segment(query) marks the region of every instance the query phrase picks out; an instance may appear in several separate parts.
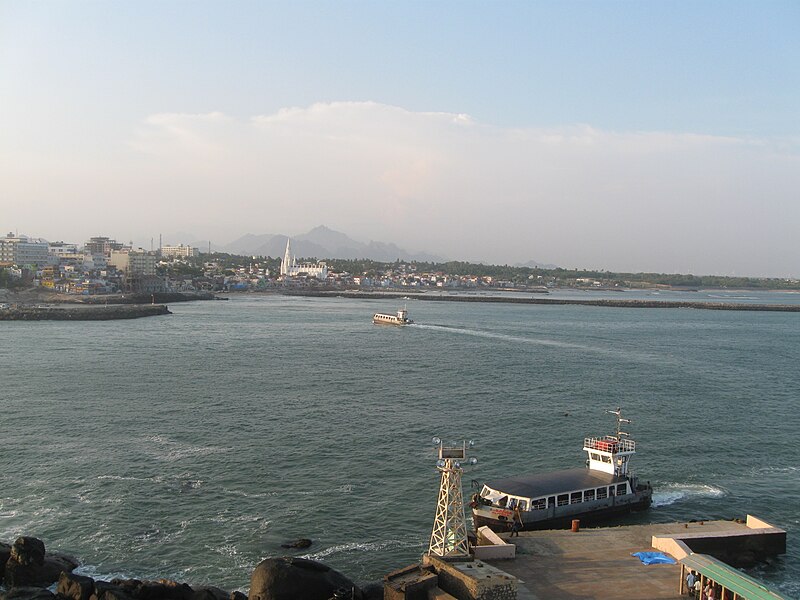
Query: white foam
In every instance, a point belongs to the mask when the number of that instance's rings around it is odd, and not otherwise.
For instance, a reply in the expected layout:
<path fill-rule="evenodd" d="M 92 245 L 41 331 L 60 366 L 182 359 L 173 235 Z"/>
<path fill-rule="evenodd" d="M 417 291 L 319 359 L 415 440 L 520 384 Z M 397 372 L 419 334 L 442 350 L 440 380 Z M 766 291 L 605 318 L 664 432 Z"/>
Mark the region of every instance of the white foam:
<path fill-rule="evenodd" d="M 380 542 L 353 542 L 335 545 L 319 551 L 319 552 L 302 555 L 302 558 L 316 560 L 320 560 L 335 554 L 345 553 L 368 552 L 379 552 L 391 548 L 407 548 L 419 546 L 419 543 L 410 543 L 399 540 L 389 540 Z"/>
<path fill-rule="evenodd" d="M 653 494 L 652 507 L 667 506 L 683 500 L 687 498 L 720 498 L 727 495 L 727 491 L 722 488 L 704 484 L 671 483 L 656 488 Z"/>

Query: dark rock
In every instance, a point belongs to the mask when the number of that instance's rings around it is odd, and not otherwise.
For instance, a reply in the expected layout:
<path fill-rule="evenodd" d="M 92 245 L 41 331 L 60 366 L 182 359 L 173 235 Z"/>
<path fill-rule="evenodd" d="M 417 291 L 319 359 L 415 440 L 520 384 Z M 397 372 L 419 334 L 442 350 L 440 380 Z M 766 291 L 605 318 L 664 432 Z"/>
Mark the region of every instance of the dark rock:
<path fill-rule="evenodd" d="M 71 600 L 88 600 L 94 591 L 95 583 L 92 578 L 71 573 L 62 572 L 58 580 L 58 584 L 56 590 L 57 594 Z"/>
<path fill-rule="evenodd" d="M 4 570 L 6 562 L 9 560 L 11 553 L 11 546 L 8 544 L 0 542 L 0 582 L 2 582 L 4 575 Z"/>
<path fill-rule="evenodd" d="M 230 596 L 229 600 L 247 600 L 247 595 L 239 591 L 235 591 L 230 594 Z"/>
<path fill-rule="evenodd" d="M 54 553 L 44 557 L 40 564 L 37 557 L 28 555 L 23 557 L 27 564 L 20 563 L 15 558 L 15 553 L 12 546 L 11 556 L 5 566 L 3 581 L 6 587 L 48 587 L 57 582 L 62 572 L 71 572 L 78 566 L 78 562 L 73 558 L 62 554 Z"/>
<path fill-rule="evenodd" d="M 286 548 L 304 549 L 310 547 L 312 544 L 312 540 L 307 538 L 299 538 L 299 539 L 288 541 L 281 544 L 281 547 Z"/>
<path fill-rule="evenodd" d="M 126 580 L 112 579 L 111 582 L 96 580 L 94 584 L 94 592 L 89 600 L 105 600 L 108 598 L 118 598 L 122 596 L 130 598 L 134 595 L 137 589 L 136 584 L 141 584 L 141 582 L 134 580 Z M 128 584 L 130 582 L 134 584 L 125 586 L 120 584 Z"/>
<path fill-rule="evenodd" d="M 307 559 L 287 557 L 265 559 L 257 565 L 251 576 L 249 600 L 329 600 L 338 589 L 353 590 L 353 599 L 362 600 L 362 594 L 355 584 L 342 574 L 319 562 Z"/>
<path fill-rule="evenodd" d="M 11 554 L 10 558 L 22 565 L 26 566 L 34 564 L 40 566 L 44 564 L 45 550 L 45 546 L 43 542 L 37 538 L 31 537 L 20 537 L 14 543 L 11 549 Z"/>
<path fill-rule="evenodd" d="M 122 584 L 123 591 L 131 596 L 140 600 L 193 600 L 194 592 L 190 586 L 184 583 L 180 583 L 170 580 L 148 581 L 128 580 L 116 581 Z"/>
<path fill-rule="evenodd" d="M 207 586 L 203 587 L 195 587 L 193 593 L 192 600 L 228 600 L 232 596 L 228 593 L 214 586 Z"/>
<path fill-rule="evenodd" d="M 384 596 L 384 585 L 380 582 L 373 582 L 361 586 L 362 598 L 364 600 L 383 600 Z"/>
<path fill-rule="evenodd" d="M 37 587 L 30 587 L 20 586 L 18 587 L 14 587 L 5 592 L 0 592 L 0 600 L 54 600 L 55 596 L 54 594 L 45 588 Z"/>

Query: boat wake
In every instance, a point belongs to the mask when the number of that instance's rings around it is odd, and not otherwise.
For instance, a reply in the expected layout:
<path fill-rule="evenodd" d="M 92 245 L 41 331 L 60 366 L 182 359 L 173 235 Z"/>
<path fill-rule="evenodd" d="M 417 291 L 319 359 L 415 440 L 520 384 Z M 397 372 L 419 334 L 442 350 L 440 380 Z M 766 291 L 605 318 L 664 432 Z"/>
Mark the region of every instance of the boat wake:
<path fill-rule="evenodd" d="M 415 328 L 446 332 L 476 337 L 486 338 L 518 343 L 561 348 L 573 349 L 607 355 L 624 356 L 640 362 L 650 362 L 664 359 L 638 352 L 634 353 L 614 349 L 539 338 L 530 338 L 450 326 L 446 325 L 424 324 L 414 324 Z"/>
<path fill-rule="evenodd" d="M 652 498 L 652 505 L 654 508 L 668 506 L 687 499 L 694 498 L 720 498 L 727 495 L 727 491 L 721 488 L 709 485 L 699 484 L 688 484 L 673 483 L 655 488 Z"/>

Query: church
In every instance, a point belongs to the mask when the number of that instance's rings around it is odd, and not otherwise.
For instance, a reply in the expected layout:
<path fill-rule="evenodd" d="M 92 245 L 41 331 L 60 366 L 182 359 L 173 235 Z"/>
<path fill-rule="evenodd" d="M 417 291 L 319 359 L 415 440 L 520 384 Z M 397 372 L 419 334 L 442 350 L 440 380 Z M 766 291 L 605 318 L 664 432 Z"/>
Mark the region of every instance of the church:
<path fill-rule="evenodd" d="M 315 263 L 302 263 L 298 264 L 295 257 L 291 255 L 290 240 L 287 236 L 287 243 L 285 253 L 281 265 L 281 276 L 285 279 L 304 275 L 310 277 L 314 277 L 320 280 L 326 280 L 328 273 L 327 265 L 323 262 Z"/>

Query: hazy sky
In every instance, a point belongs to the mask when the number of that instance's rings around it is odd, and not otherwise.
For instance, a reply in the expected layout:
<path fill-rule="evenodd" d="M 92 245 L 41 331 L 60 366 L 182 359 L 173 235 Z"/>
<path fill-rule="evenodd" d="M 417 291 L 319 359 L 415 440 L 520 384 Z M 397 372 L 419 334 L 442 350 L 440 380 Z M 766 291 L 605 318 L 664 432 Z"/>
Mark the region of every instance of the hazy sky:
<path fill-rule="evenodd" d="M 500 263 L 538 261 L 579 268 L 800 277 L 800 1 L 497 2 L 370 2 L 36 1 L 0 0 L 0 230 L 81 243 L 94 234 L 139 241 L 165 234 L 164 243 L 185 242 L 176 231 L 224 244 L 246 233 L 301 234 L 322 223 L 362 241 L 373 239 L 458 259 Z"/>

